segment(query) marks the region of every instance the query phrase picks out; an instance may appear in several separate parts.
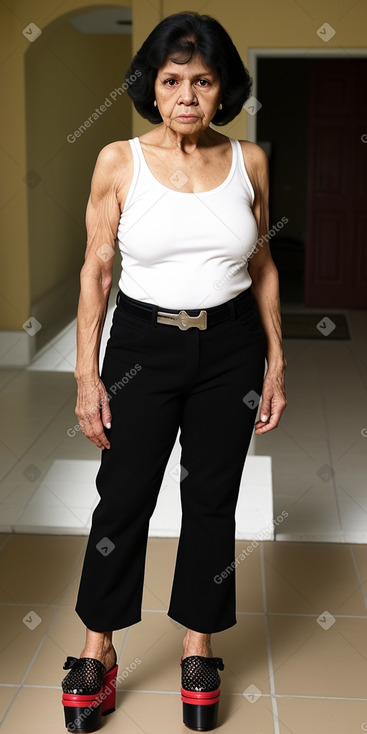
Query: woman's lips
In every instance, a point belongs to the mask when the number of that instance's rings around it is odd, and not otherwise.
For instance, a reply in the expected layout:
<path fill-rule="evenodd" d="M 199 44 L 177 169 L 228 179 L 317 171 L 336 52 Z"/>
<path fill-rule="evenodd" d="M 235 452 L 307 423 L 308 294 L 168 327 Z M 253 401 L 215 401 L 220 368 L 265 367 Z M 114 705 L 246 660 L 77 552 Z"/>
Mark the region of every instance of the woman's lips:
<path fill-rule="evenodd" d="M 198 116 L 192 115 L 181 115 L 177 117 L 180 119 L 199 119 Z"/>

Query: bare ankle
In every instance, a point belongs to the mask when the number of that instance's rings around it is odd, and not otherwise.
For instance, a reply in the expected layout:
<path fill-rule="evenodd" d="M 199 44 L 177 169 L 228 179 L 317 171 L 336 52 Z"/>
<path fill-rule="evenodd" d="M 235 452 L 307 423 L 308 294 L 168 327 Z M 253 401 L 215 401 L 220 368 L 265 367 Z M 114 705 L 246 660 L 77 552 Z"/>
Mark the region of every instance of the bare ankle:
<path fill-rule="evenodd" d="M 87 628 L 86 629 L 86 638 L 84 647 L 82 652 L 89 654 L 84 656 L 92 656 L 98 658 L 102 657 L 110 652 L 113 647 L 112 640 L 112 631 L 102 632 L 96 632 Z"/>
<path fill-rule="evenodd" d="M 211 633 L 200 633 L 187 629 L 187 631 L 183 643 L 184 658 L 193 655 L 200 655 L 206 657 L 212 657 L 211 638 Z"/>

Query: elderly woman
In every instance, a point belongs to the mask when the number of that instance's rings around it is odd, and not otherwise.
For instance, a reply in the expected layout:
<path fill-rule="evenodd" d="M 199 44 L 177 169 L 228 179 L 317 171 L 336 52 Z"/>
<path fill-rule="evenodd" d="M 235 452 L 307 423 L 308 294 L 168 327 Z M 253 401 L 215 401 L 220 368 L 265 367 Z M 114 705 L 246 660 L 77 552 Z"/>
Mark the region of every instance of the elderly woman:
<path fill-rule="evenodd" d="M 103 451 L 96 483 L 100 499 L 94 511 L 75 610 L 86 626 L 86 641 L 79 658 L 69 657 L 63 667 L 70 670 L 62 682 L 65 719 L 68 730 L 93 731 L 101 726 L 101 715 L 115 710 L 117 659 L 111 632 L 140 622 L 148 528 L 170 454 L 180 428 L 182 523 L 168 615 L 186 628 L 180 665 L 184 724 L 197 731 L 216 727 L 223 659 L 213 656 L 210 635 L 235 625 L 235 574 L 221 573 L 234 561 L 235 511 L 243 468 L 253 431 L 259 436 L 275 428 L 285 407 L 284 374 L 286 363 L 282 348 L 278 278 L 268 245 L 268 171 L 266 154 L 255 143 L 229 138 L 210 126 L 228 124 L 241 110 L 250 93 L 251 80 L 227 32 L 213 17 L 184 11 L 165 18 L 150 32 L 126 74 L 127 89 L 138 112 L 157 127 L 142 136 L 108 145 L 99 153 L 92 180 L 86 218 L 88 236 L 78 312 L 78 349 L 75 375 L 78 387 L 76 412 L 85 435 Z M 113 254 L 117 238 L 122 256 L 122 272 L 110 336 L 99 376 L 99 346 L 111 286 Z M 260 416 L 254 424 L 261 397 Z"/>

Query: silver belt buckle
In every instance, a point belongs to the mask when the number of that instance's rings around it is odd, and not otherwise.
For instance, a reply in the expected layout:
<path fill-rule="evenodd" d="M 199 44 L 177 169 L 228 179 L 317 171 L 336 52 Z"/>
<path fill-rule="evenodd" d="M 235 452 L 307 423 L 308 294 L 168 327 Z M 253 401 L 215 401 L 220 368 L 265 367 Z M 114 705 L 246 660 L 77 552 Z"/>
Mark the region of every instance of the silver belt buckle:
<path fill-rule="evenodd" d="M 178 314 L 174 314 L 165 312 L 157 312 L 157 323 L 169 324 L 178 326 L 182 330 L 187 330 L 187 329 L 195 326 L 201 330 L 205 330 L 207 327 L 207 312 L 203 309 L 198 316 L 190 316 L 182 309 Z"/>

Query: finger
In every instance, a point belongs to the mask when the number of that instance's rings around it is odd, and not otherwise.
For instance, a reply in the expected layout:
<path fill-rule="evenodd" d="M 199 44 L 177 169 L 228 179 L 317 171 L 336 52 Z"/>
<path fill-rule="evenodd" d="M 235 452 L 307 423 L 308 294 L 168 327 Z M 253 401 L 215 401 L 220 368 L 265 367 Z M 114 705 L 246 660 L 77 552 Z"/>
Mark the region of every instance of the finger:
<path fill-rule="evenodd" d="M 105 447 L 100 438 L 100 437 L 96 436 L 91 430 L 84 430 L 83 432 L 86 438 L 89 440 L 100 449 L 103 450 Z"/>
<path fill-rule="evenodd" d="M 256 435 L 260 435 L 268 432 L 277 427 L 277 424 L 273 424 L 270 420 L 268 423 L 264 423 L 258 422 L 260 423 L 255 426 L 255 431 L 254 431 Z"/>
<path fill-rule="evenodd" d="M 105 434 L 102 422 L 100 418 L 95 419 L 91 422 L 91 426 L 93 433 L 94 437 L 101 445 L 100 447 L 110 449 L 110 443 Z"/>
<path fill-rule="evenodd" d="M 91 415 L 88 415 L 79 421 L 83 434 L 100 449 L 110 448 L 110 443 L 104 433 L 103 426 L 101 422 L 100 418 L 92 418 Z"/>
<path fill-rule="evenodd" d="M 111 424 L 112 416 L 111 411 L 109 407 L 109 402 L 107 398 L 104 402 L 103 401 L 101 415 L 102 413 L 102 421 L 103 425 L 107 428 L 111 428 Z"/>
<path fill-rule="evenodd" d="M 95 436 L 91 429 L 83 429 L 83 433 L 85 437 L 98 447 L 100 449 L 104 449 L 104 447 L 102 443 L 99 438 Z"/>
<path fill-rule="evenodd" d="M 93 436 L 92 437 L 88 437 L 91 442 L 98 448 L 103 451 L 106 447 L 104 446 L 100 440 Z"/>
<path fill-rule="evenodd" d="M 280 421 L 281 416 L 285 406 L 280 405 L 274 408 L 267 423 L 263 423 L 261 420 L 256 423 L 255 428 L 255 433 L 259 435 L 260 434 L 268 432 L 273 429 L 277 427 Z"/>
<path fill-rule="evenodd" d="M 260 417 L 259 419 L 261 423 L 265 423 L 269 420 L 271 413 L 271 395 L 266 393 L 262 393 L 262 399 L 260 407 Z"/>
<path fill-rule="evenodd" d="M 260 421 L 259 421 L 255 424 L 254 433 L 258 435 L 264 433 L 268 430 L 267 427 L 268 424 Z"/>

